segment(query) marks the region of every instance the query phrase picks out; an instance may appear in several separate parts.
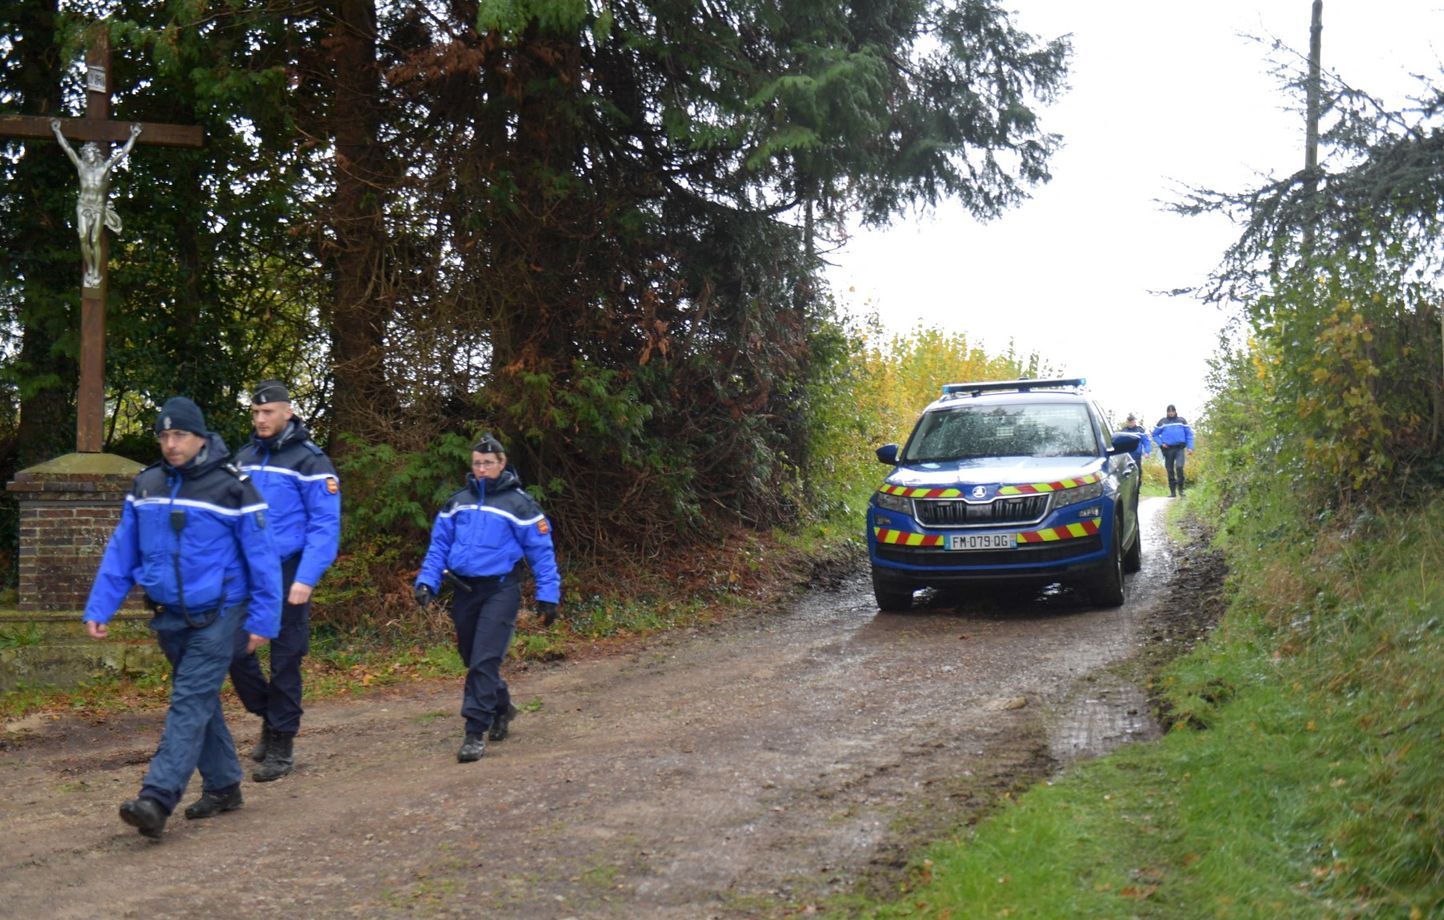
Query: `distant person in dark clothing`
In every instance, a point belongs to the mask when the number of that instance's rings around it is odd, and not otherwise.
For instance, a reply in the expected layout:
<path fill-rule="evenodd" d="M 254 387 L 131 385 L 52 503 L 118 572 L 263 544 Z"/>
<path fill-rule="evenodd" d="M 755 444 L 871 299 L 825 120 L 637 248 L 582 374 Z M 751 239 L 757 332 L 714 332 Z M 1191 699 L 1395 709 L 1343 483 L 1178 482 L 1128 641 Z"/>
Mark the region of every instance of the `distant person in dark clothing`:
<path fill-rule="evenodd" d="M 1135 434 L 1139 437 L 1139 444 L 1130 454 L 1137 465 L 1141 475 L 1144 458 L 1151 453 L 1151 442 L 1150 437 L 1146 429 L 1138 423 L 1137 416 L 1131 413 L 1126 418 L 1126 424 L 1119 430 L 1123 432 Z"/>
<path fill-rule="evenodd" d="M 1177 414 L 1176 406 L 1169 404 L 1164 415 L 1153 428 L 1152 437 L 1159 447 L 1167 474 L 1171 498 L 1184 495 L 1185 482 L 1184 471 L 1186 454 L 1192 454 L 1194 447 L 1194 432 L 1185 419 Z"/>

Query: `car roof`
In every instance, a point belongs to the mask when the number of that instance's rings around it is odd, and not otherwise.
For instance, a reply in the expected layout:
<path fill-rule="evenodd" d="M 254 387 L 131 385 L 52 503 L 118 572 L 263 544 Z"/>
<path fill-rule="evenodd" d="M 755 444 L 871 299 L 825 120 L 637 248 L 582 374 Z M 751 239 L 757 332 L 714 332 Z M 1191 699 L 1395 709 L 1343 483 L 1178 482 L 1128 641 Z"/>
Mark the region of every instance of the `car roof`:
<path fill-rule="evenodd" d="M 929 404 L 925 411 L 931 411 L 969 406 L 984 406 L 1022 403 L 1075 402 L 1089 403 L 1090 397 L 1082 390 L 1087 378 L 1067 378 L 1063 379 L 991 381 L 970 383 L 950 383 L 943 386 L 943 395 Z"/>

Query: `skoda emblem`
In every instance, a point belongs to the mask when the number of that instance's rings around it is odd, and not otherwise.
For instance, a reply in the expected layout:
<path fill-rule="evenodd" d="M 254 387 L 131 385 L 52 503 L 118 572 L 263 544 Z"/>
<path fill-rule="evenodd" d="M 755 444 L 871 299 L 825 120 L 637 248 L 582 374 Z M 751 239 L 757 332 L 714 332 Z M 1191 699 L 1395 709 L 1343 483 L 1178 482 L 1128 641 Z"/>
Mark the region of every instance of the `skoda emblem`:
<path fill-rule="evenodd" d="M 987 489 L 983 486 L 980 485 L 973 488 L 971 494 L 973 498 L 978 499 L 984 498 L 987 493 Z"/>

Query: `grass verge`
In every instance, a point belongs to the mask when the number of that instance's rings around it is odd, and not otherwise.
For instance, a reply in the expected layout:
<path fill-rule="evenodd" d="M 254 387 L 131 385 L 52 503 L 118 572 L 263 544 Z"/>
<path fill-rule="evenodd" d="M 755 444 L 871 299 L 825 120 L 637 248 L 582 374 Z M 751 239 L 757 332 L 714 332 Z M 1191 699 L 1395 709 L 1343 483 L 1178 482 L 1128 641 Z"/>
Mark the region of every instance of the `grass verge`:
<path fill-rule="evenodd" d="M 1166 669 L 1161 687 L 1171 731 L 1156 744 L 1134 746 L 1078 767 L 1008 803 L 968 832 L 936 845 L 913 860 L 908 887 L 898 899 L 855 909 L 866 917 L 1339 918 L 1444 916 L 1444 774 L 1439 755 L 1444 734 L 1444 564 L 1444 500 L 1436 500 L 1420 513 L 1363 516 L 1328 534 L 1289 531 L 1279 514 L 1241 522 L 1224 542 L 1232 570 L 1230 611 L 1208 641 Z"/>

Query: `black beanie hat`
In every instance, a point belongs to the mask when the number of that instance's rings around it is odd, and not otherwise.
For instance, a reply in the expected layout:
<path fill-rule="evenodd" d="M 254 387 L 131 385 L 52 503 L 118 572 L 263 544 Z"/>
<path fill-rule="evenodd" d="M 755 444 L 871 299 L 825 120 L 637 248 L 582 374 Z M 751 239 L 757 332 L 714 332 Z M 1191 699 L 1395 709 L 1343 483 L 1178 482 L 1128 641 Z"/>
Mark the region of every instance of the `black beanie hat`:
<path fill-rule="evenodd" d="M 490 433 L 485 433 L 472 447 L 472 451 L 479 453 L 492 453 L 504 455 L 506 453 L 504 448 L 500 442 Z"/>
<path fill-rule="evenodd" d="M 279 402 L 290 402 L 290 396 L 284 383 L 278 380 L 265 380 L 256 385 L 251 400 L 253 405 L 260 405 Z"/>
<path fill-rule="evenodd" d="M 185 397 L 172 397 L 165 402 L 156 420 L 155 429 L 157 434 L 169 430 L 179 430 L 186 431 L 205 437 L 208 433 L 202 411 L 193 401 Z"/>

